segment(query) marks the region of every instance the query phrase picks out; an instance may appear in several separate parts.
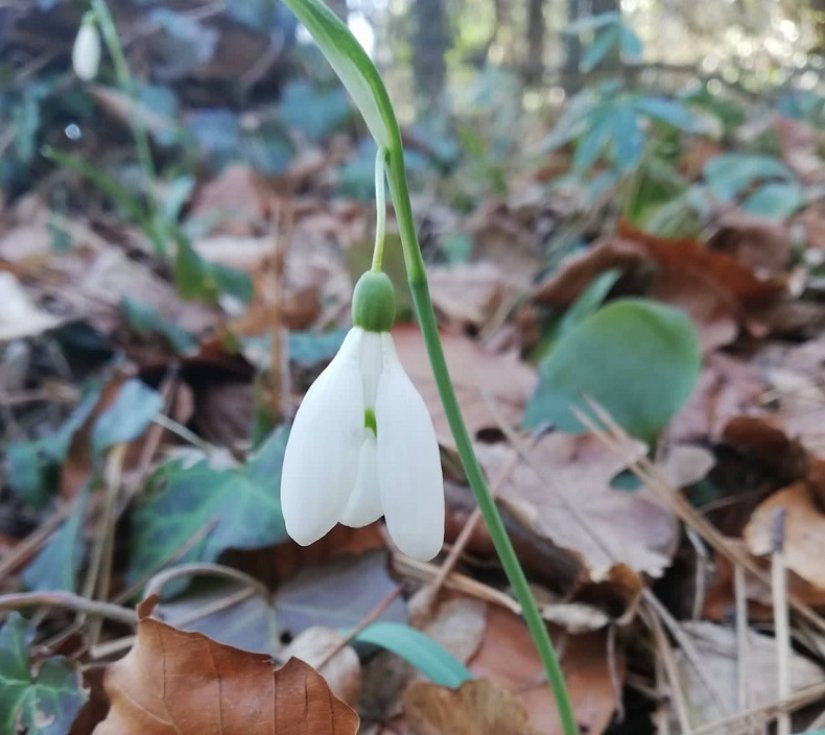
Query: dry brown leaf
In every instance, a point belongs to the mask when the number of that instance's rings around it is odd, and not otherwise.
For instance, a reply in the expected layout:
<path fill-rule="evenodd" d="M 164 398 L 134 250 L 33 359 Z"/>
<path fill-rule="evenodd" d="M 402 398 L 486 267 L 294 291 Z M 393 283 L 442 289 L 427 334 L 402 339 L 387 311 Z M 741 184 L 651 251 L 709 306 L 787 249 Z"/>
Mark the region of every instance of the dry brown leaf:
<path fill-rule="evenodd" d="M 737 698 L 739 655 L 735 629 L 701 621 L 682 623 L 683 629 L 694 645 L 706 678 L 702 680 L 694 665 L 681 655 L 677 660 L 678 673 L 691 711 L 696 716 L 695 725 L 706 724 L 740 710 Z M 746 664 L 749 706 L 758 707 L 776 701 L 778 695 L 776 679 L 776 644 L 774 639 L 748 630 L 748 654 Z M 796 691 L 822 681 L 822 670 L 811 661 L 796 653 L 791 653 L 790 666 L 792 690 Z M 705 681 L 712 681 L 713 693 L 709 692 Z"/>
<path fill-rule="evenodd" d="M 495 263 L 507 276 L 512 278 L 518 283 L 529 283 L 542 264 L 534 223 L 521 221 L 517 213 L 506 203 L 493 199 L 488 199 L 481 203 L 476 210 L 466 222 L 466 228 L 473 238 L 473 259 L 485 260 Z"/>
<path fill-rule="evenodd" d="M 636 456 L 622 458 L 591 435 L 573 436 L 558 433 L 544 437 L 531 452 L 532 461 L 543 471 L 541 478 L 533 468 L 523 463 L 515 467 L 499 493 L 501 499 L 524 524 L 580 560 L 590 578 L 601 579 L 615 564 L 624 563 L 637 572 L 659 577 L 669 565 L 677 537 L 677 527 L 672 511 L 662 506 L 645 487 L 633 492 L 618 491 L 610 486 L 611 479 L 646 452 L 644 445 L 637 443 Z M 495 477 L 511 459 L 515 450 L 505 445 L 477 445 L 477 452 L 488 476 Z"/>
<path fill-rule="evenodd" d="M 479 650 L 469 663 L 469 667 L 476 676 L 486 678 L 511 692 L 526 710 L 531 726 L 545 735 L 562 735 L 555 702 L 546 681 L 544 670 L 526 625 L 520 617 L 502 608 L 488 605 L 486 632 Z M 624 664 L 620 657 L 612 661 L 607 654 L 607 638 L 604 632 L 566 637 L 561 661 L 573 708 L 581 731 L 593 735 L 601 735 L 610 723 L 617 703 L 611 671 L 619 683 L 623 678 Z"/>
<path fill-rule="evenodd" d="M 320 675 L 303 662 L 293 658 L 279 670 L 274 669 L 269 658 L 222 645 L 200 634 L 180 631 L 154 619 L 144 618 L 139 622 L 136 642 L 128 655 L 108 668 L 104 680 L 104 688 L 111 702 L 111 708 L 106 718 L 94 731 L 94 735 L 282 735 L 356 735 L 358 724 L 358 714 L 334 696 Z"/>
<path fill-rule="evenodd" d="M 447 363 L 468 429 L 473 436 L 484 428 L 497 428 L 497 423 L 484 399 L 486 394 L 506 423 L 516 426 L 521 420 L 526 403 L 534 390 L 537 379 L 535 369 L 521 361 L 516 354 L 496 354 L 487 351 L 475 341 L 459 335 L 443 334 L 441 338 Z M 404 327 L 392 331 L 399 356 L 410 377 L 423 396 L 432 417 L 438 439 L 442 446 L 454 448 L 453 440 L 438 394 L 420 331 L 414 327 Z"/>
<path fill-rule="evenodd" d="M 486 324 L 499 308 L 515 294 L 515 288 L 504 276 L 500 268 L 490 262 L 479 262 L 432 268 L 428 274 L 431 297 L 436 310 L 452 325 L 458 328 L 481 327 Z"/>
<path fill-rule="evenodd" d="M 296 658 L 316 669 L 323 676 L 335 695 L 353 707 L 357 705 L 361 688 L 361 668 L 358 656 L 350 645 L 345 645 L 346 639 L 338 631 L 318 626 L 303 630 L 281 653 L 281 659 Z M 329 656 L 333 651 L 337 651 L 330 659 Z"/>
<path fill-rule="evenodd" d="M 791 243 L 790 231 L 786 224 L 734 209 L 720 218 L 719 228 L 709 244 L 716 251 L 730 254 L 739 262 L 756 273 L 771 275 L 782 273 L 790 257 Z"/>
<path fill-rule="evenodd" d="M 754 412 L 754 407 L 759 405 L 761 397 L 765 390 L 765 384 L 752 364 L 726 354 L 716 353 L 707 357 L 696 388 L 686 404 L 673 419 L 667 430 L 668 439 L 674 443 L 717 442 L 731 419 Z"/>
<path fill-rule="evenodd" d="M 57 326 L 61 322 L 59 318 L 39 308 L 15 276 L 11 273 L 0 270 L 0 303 L 4 304 L 0 315 L 0 342 L 38 335 Z"/>
<path fill-rule="evenodd" d="M 212 232 L 238 236 L 250 236 L 261 231 L 272 214 L 273 204 L 273 193 L 266 180 L 248 166 L 240 163 L 228 166 L 213 180 L 206 184 L 195 193 L 190 216 L 210 221 L 220 218 Z"/>
<path fill-rule="evenodd" d="M 756 555 L 770 554 L 773 547 L 775 514 L 781 510 L 785 512 L 784 529 L 784 556 L 787 567 L 804 579 L 821 589 L 825 589 L 825 565 L 821 562 L 825 556 L 825 516 L 812 499 L 809 489 L 801 481 L 775 493 L 758 506 L 745 530 L 744 536 L 750 551 Z"/>
<path fill-rule="evenodd" d="M 425 682 L 419 682 L 409 687 L 404 696 L 406 718 L 416 735 L 538 735 L 538 731 L 529 724 L 524 706 L 511 694 L 485 678 L 466 682 L 457 691 Z"/>

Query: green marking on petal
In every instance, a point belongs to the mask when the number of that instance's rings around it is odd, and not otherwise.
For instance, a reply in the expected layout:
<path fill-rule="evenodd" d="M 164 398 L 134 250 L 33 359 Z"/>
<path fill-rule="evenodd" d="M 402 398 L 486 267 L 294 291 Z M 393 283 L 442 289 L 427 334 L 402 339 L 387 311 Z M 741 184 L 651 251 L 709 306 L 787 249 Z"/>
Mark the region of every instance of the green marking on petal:
<path fill-rule="evenodd" d="M 364 424 L 365 428 L 372 431 L 373 435 L 377 437 L 377 423 L 375 414 L 372 408 L 366 408 L 364 415 Z"/>

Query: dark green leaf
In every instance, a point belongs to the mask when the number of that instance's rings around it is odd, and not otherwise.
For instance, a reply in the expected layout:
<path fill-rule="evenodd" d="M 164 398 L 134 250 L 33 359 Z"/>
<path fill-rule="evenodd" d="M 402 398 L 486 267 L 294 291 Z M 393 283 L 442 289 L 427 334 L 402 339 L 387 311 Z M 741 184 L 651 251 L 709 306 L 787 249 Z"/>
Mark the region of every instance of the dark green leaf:
<path fill-rule="evenodd" d="M 84 525 L 88 503 L 88 489 L 84 487 L 75 501 L 75 506 L 70 516 L 53 535 L 47 544 L 26 568 L 22 575 L 24 584 L 27 589 L 35 591 L 46 590 L 64 590 L 72 592 L 76 591 L 76 578 L 82 564 L 85 551 Z"/>
<path fill-rule="evenodd" d="M 242 469 L 216 470 L 203 461 L 191 467 L 182 467 L 175 463 L 167 465 L 160 475 L 161 487 L 132 512 L 131 522 L 129 578 L 134 579 L 160 566 L 185 547 L 188 541 L 206 527 L 211 528 L 202 540 L 179 560 L 213 562 L 224 551 L 230 548 L 244 549 L 264 547 L 287 539 L 280 506 L 280 472 L 288 431 L 279 427 Z"/>
<path fill-rule="evenodd" d="M 627 432 L 651 443 L 691 394 L 699 372 L 701 357 L 697 334 L 690 320 L 677 309 L 643 299 L 628 299 L 613 302 L 562 336 L 553 350 L 540 366 L 540 382 L 527 407 L 524 423 L 533 428 L 550 421 L 562 431 L 576 433 L 585 430 L 571 410 L 574 406 L 589 414 L 585 397 L 589 397 L 605 407 L 613 417 Z"/>
<path fill-rule="evenodd" d="M 138 380 L 132 379 L 123 383 L 114 402 L 96 421 L 92 434 L 92 445 L 94 453 L 98 455 L 116 444 L 127 443 L 139 437 L 148 427 L 152 420 L 162 409 L 164 404 L 163 397 L 157 392 Z"/>
<path fill-rule="evenodd" d="M 29 735 L 64 735 L 68 733 L 77 714 L 88 697 L 81 687 L 80 676 L 73 664 L 63 657 L 52 657 L 43 662 L 34 675 L 28 652 L 28 647 L 33 637 L 24 618 L 18 612 L 11 612 L 0 632 L 0 733 L 7 735 L 22 733 Z"/>
<path fill-rule="evenodd" d="M 345 90 L 338 85 L 328 90 L 319 89 L 308 82 L 299 80 L 289 83 L 284 90 L 279 106 L 280 117 L 287 125 L 301 130 L 308 139 L 314 142 L 319 142 L 342 125 L 353 114 Z"/>
<path fill-rule="evenodd" d="M 643 53 L 643 45 L 638 35 L 630 28 L 623 24 L 620 26 L 620 51 L 623 58 L 628 61 L 636 62 L 641 60 Z"/>
<path fill-rule="evenodd" d="M 636 107 L 638 111 L 645 115 L 687 132 L 700 132 L 704 129 L 701 122 L 686 106 L 679 102 L 661 97 L 643 96 L 636 100 Z"/>
<path fill-rule="evenodd" d="M 580 68 L 582 72 L 587 73 L 593 70 L 616 46 L 619 41 L 620 33 L 620 28 L 616 25 L 610 25 L 599 31 L 596 37 L 582 57 L 580 64 Z"/>
<path fill-rule="evenodd" d="M 12 442 L 5 449 L 6 479 L 7 485 L 26 502 L 39 510 L 45 505 L 57 487 L 57 468 L 67 455 L 72 438 L 77 430 L 81 427 L 90 415 L 100 396 L 100 386 L 95 386 L 88 390 L 82 401 L 76 406 L 63 424 L 52 434 L 30 442 Z"/>
<path fill-rule="evenodd" d="M 179 354 L 184 354 L 192 351 L 197 348 L 197 341 L 192 334 L 175 324 L 163 318 L 159 312 L 152 307 L 137 301 L 127 296 L 121 300 L 120 309 L 124 318 L 137 333 L 146 336 L 154 333 L 164 337 L 172 348 Z"/>
<path fill-rule="evenodd" d="M 388 621 L 377 621 L 369 625 L 354 637 L 356 642 L 370 644 L 382 647 L 405 659 L 436 684 L 455 689 L 473 678 L 469 670 L 450 653 L 439 644 L 420 631 L 404 624 Z"/>
<path fill-rule="evenodd" d="M 775 157 L 764 155 L 722 154 L 708 161 L 704 168 L 704 176 L 713 195 L 721 202 L 729 202 L 751 184 L 759 180 L 778 179 L 789 180 L 793 178 L 792 172 L 780 161 Z"/>
<path fill-rule="evenodd" d="M 593 116 L 590 128 L 579 138 L 573 160 L 573 169 L 579 172 L 583 172 L 596 162 L 610 139 L 612 129 L 611 110 L 600 109 Z"/>
<path fill-rule="evenodd" d="M 612 140 L 615 162 L 620 171 L 626 173 L 635 167 L 640 163 L 644 149 L 644 139 L 634 103 L 628 102 L 616 105 L 610 118 L 613 127 Z"/>
<path fill-rule="evenodd" d="M 751 194 L 742 204 L 742 210 L 772 220 L 779 221 L 784 220 L 791 216 L 805 204 L 805 196 L 803 190 L 798 184 L 793 182 L 785 183 L 776 182 L 764 184 Z"/>

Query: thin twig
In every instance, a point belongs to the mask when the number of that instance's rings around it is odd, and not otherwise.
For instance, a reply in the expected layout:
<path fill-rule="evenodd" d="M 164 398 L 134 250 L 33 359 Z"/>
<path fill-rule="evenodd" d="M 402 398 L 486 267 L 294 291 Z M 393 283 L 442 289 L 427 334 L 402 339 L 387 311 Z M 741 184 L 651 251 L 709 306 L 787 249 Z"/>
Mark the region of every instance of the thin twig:
<path fill-rule="evenodd" d="M 737 652 L 737 703 L 739 711 L 746 711 L 750 706 L 750 683 L 749 670 L 750 648 L 749 641 L 747 589 L 746 572 L 742 566 L 734 565 L 734 582 Z"/>
<path fill-rule="evenodd" d="M 776 646 L 778 699 L 783 702 L 788 699 L 792 691 L 790 677 L 790 630 L 787 601 L 787 576 L 784 559 L 784 535 L 785 509 L 778 509 L 774 516 L 774 535 L 771 562 L 772 594 Z M 777 717 L 777 735 L 790 735 L 791 731 L 790 713 L 781 710 Z"/>
<path fill-rule="evenodd" d="M 670 644 L 662 626 L 656 610 L 649 606 L 646 613 L 648 625 L 654 637 L 669 684 L 670 700 L 673 704 L 680 727 L 681 735 L 691 735 L 693 731 L 691 725 L 687 705 L 678 674 Z"/>
<path fill-rule="evenodd" d="M 189 563 L 163 570 L 150 579 L 146 586 L 145 597 L 150 597 L 155 594 L 159 595 L 165 585 L 174 580 L 187 577 L 202 575 L 218 576 L 240 582 L 256 592 L 268 605 L 272 608 L 272 596 L 269 589 L 261 582 L 252 576 L 234 568 L 223 565 L 210 563 Z"/>
<path fill-rule="evenodd" d="M 48 592 L 16 593 L 0 596 L 0 610 L 13 610 L 34 607 L 59 607 L 88 615 L 94 617 L 104 618 L 134 626 L 137 622 L 136 614 L 132 610 L 110 603 L 92 600 L 74 593 L 63 591 L 52 591 Z"/>
<path fill-rule="evenodd" d="M 0 580 L 30 559 L 48 539 L 51 535 L 72 512 L 74 504 L 70 502 L 61 505 L 35 530 L 13 548 L 0 562 Z"/>
<path fill-rule="evenodd" d="M 399 586 L 394 589 L 381 600 L 359 623 L 314 666 L 319 671 L 358 636 L 366 627 L 378 619 L 391 604 L 398 598 L 403 589 Z"/>

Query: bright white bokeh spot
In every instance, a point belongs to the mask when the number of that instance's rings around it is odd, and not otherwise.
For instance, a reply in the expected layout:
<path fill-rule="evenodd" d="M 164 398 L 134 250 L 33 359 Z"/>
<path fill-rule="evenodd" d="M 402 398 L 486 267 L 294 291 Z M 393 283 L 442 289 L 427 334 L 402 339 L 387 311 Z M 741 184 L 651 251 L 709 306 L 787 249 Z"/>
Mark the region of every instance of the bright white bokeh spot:
<path fill-rule="evenodd" d="M 373 27 L 365 15 L 359 12 L 351 12 L 349 18 L 348 25 L 350 30 L 369 56 L 373 59 L 375 48 L 375 32 Z"/>

